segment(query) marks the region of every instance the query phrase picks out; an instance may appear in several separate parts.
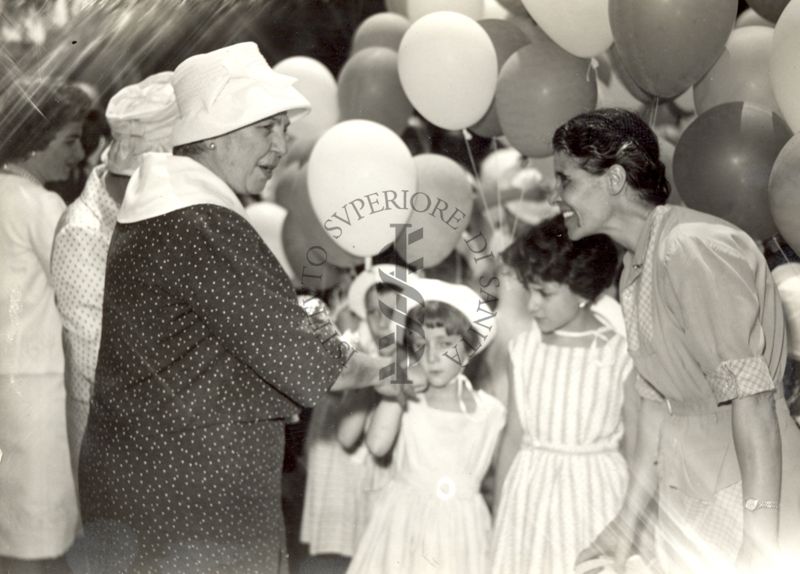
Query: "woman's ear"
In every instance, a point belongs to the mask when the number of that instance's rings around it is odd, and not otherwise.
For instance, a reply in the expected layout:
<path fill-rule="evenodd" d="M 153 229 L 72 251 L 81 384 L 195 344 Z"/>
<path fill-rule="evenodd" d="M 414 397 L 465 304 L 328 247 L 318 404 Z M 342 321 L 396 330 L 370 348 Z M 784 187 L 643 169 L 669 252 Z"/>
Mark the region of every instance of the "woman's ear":
<path fill-rule="evenodd" d="M 618 164 L 615 164 L 607 169 L 606 173 L 610 185 L 611 195 L 619 195 L 624 189 L 626 185 L 626 173 L 625 168 Z"/>

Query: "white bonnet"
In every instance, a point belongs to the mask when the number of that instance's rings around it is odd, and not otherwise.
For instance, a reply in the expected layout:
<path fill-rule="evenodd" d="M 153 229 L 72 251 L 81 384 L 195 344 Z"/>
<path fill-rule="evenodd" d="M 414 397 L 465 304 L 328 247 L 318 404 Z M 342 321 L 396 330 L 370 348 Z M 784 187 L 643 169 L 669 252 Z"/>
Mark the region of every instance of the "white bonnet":
<path fill-rule="evenodd" d="M 348 307 L 355 315 L 362 319 L 366 319 L 366 311 L 365 298 L 368 291 L 374 285 L 385 282 L 381 277 L 381 270 L 384 274 L 397 277 L 398 266 L 393 264 L 377 264 L 368 269 L 361 272 L 352 282 L 348 291 Z M 406 278 L 404 282 L 409 283 L 418 278 L 412 271 L 405 269 Z"/>
<path fill-rule="evenodd" d="M 139 167 L 142 155 L 147 152 L 170 152 L 173 126 L 179 115 L 171 82 L 172 72 L 162 72 L 150 76 L 138 83 L 124 87 L 111 98 L 106 109 L 106 117 L 112 133 L 112 142 L 108 152 L 106 163 L 111 173 L 130 176 Z"/>
<path fill-rule="evenodd" d="M 418 278 L 409 283 L 419 294 L 424 302 L 436 301 L 446 303 L 459 311 L 469 320 L 471 327 L 480 337 L 480 347 L 470 354 L 473 356 L 485 349 L 496 333 L 495 324 L 496 312 L 491 309 L 486 301 L 472 289 L 465 285 L 451 283 L 435 279 Z M 409 311 L 418 305 L 411 299 L 409 305 Z"/>

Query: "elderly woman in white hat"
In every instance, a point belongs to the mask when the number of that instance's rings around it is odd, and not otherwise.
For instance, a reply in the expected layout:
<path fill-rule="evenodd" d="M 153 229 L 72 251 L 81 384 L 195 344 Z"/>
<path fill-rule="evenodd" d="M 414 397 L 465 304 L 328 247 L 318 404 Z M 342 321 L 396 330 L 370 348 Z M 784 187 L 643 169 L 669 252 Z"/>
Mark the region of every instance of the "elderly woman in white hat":
<path fill-rule="evenodd" d="M 179 114 L 171 82 L 172 72 L 161 72 L 122 89 L 111 98 L 106 109 L 106 116 L 112 132 L 112 140 L 106 161 L 93 169 L 80 196 L 68 206 L 57 227 L 53 243 L 51 271 L 57 306 L 63 322 L 66 368 L 65 379 L 67 395 L 67 427 L 73 470 L 77 478 L 78 456 L 88 416 L 100 341 L 106 257 L 120 206 L 130 177 L 139 165 L 144 152 L 170 152 L 172 127 Z"/>
<path fill-rule="evenodd" d="M 89 550 L 99 572 L 286 572 L 288 567 L 280 497 L 285 421 L 318 401 L 328 389 L 376 384 L 381 362 L 350 351 L 334 336 L 322 339 L 296 300 L 292 285 L 275 257 L 246 219 L 238 195 L 259 194 L 286 151 L 286 129 L 291 119 L 308 110 L 309 104 L 292 85 L 292 79 L 273 72 L 253 43 L 242 43 L 190 58 L 177 67 L 172 80 L 181 116 L 173 128 L 173 154 L 147 154 L 128 185 L 108 255 L 102 336 L 91 410 L 80 459 L 80 499 Z"/>

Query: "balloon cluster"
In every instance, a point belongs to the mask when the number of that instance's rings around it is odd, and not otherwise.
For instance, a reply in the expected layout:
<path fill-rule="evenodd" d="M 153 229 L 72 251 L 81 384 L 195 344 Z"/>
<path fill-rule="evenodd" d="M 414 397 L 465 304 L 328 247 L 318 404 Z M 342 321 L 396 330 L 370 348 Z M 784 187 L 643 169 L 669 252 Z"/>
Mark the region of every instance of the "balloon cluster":
<path fill-rule="evenodd" d="M 667 112 L 678 118 L 695 117 L 689 126 L 673 132 L 659 132 L 662 157 L 675 192 L 669 200 L 725 217 L 762 241 L 780 231 L 787 243 L 800 252 L 800 144 L 800 98 L 800 0 L 748 0 L 752 8 L 737 18 L 738 0 L 568 0 L 386 0 L 387 11 L 365 19 L 354 34 L 349 57 L 336 79 L 323 65 L 308 57 L 294 57 L 279 63 L 275 69 L 298 78 L 298 87 L 311 101 L 315 111 L 290 127 L 290 134 L 311 151 L 301 158 L 277 199 L 290 212 L 270 214 L 283 222 L 282 240 L 293 245 L 279 251 L 297 276 L 302 275 L 308 250 L 318 245 L 327 252 L 326 264 L 338 268 L 359 264 L 391 245 L 399 226 L 422 227 L 424 234 L 407 253 L 409 261 L 422 258 L 426 267 L 442 262 L 456 247 L 476 205 L 488 208 L 504 199 L 489 201 L 467 171 L 446 156 L 427 153 L 413 157 L 402 137 L 417 114 L 438 128 L 491 138 L 509 147 L 545 179 L 551 177 L 552 131 L 574 115 L 607 105 L 645 109 L 653 126 Z"/>

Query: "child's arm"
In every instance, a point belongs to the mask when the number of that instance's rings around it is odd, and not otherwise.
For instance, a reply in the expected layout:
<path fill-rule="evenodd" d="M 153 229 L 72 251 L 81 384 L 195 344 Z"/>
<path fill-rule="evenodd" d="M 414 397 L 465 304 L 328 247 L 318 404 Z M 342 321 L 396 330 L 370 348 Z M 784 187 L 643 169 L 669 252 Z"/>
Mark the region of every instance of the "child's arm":
<path fill-rule="evenodd" d="M 401 401 L 396 398 L 383 397 L 372 415 L 367 432 L 366 443 L 369 450 L 375 457 L 382 457 L 391 451 L 399 433 L 404 406 Z"/>
<path fill-rule="evenodd" d="M 523 431 L 516 403 L 517 397 L 514 391 L 513 374 L 510 367 L 511 359 L 506 352 L 507 378 L 508 382 L 507 421 L 501 439 L 496 464 L 494 483 L 493 508 L 495 514 L 499 506 L 503 485 L 509 469 L 520 447 Z"/>
<path fill-rule="evenodd" d="M 342 447 L 349 451 L 355 448 L 359 443 L 364 435 L 365 425 L 368 414 L 375 404 L 373 389 L 358 389 L 347 393 L 339 407 L 339 421 L 337 427 L 337 438 Z"/>

